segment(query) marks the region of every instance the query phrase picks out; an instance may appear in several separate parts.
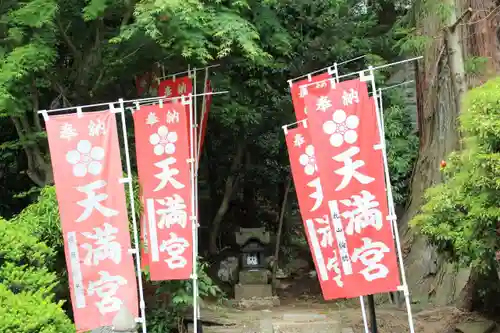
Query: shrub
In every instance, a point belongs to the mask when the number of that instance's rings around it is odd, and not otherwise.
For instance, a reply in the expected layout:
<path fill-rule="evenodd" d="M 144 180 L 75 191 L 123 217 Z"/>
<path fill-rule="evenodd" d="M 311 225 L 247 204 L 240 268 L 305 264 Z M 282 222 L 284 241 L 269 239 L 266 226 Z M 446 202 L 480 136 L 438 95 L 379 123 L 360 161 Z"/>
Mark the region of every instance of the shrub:
<path fill-rule="evenodd" d="M 450 154 L 444 171 L 445 182 L 429 189 L 425 194 L 426 201 L 419 215 L 414 218 L 412 223 L 442 253 L 446 254 L 448 259 L 464 267 L 471 267 L 485 275 L 499 267 L 495 255 L 500 246 L 500 239 L 497 234 L 497 230 L 500 217 L 500 77 L 468 92 L 464 102 L 463 113 L 460 118 L 460 126 L 464 140 L 464 150 Z"/>
<path fill-rule="evenodd" d="M 54 251 L 30 233 L 30 229 L 24 225 L 10 222 L 0 219 L 0 305 L 0 332 L 9 333 L 30 333 L 34 332 L 47 333 L 57 333 L 74 332 L 74 327 L 62 309 L 63 302 L 55 303 L 53 289 L 58 283 L 56 274 L 45 268 L 53 261 Z"/>

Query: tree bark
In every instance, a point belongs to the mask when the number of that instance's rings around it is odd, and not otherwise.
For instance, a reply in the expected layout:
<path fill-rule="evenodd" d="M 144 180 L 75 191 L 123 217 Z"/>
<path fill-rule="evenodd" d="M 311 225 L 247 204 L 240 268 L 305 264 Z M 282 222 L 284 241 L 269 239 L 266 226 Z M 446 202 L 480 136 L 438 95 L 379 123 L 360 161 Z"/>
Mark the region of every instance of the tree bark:
<path fill-rule="evenodd" d="M 455 100 L 456 108 L 457 112 L 460 113 L 462 100 L 464 95 L 467 90 L 467 86 L 465 72 L 465 64 L 462 45 L 459 32 L 457 28 L 458 25 L 468 11 L 468 9 L 459 19 L 457 16 L 455 0 L 446 0 L 447 5 L 451 8 L 448 22 L 448 26 L 446 29 L 446 38 L 445 38 L 447 49 L 448 61 Z"/>
<path fill-rule="evenodd" d="M 218 209 L 212 222 L 209 240 L 209 254 L 214 255 L 218 253 L 217 245 L 217 239 L 219 235 L 220 225 L 224 217 L 228 210 L 230 202 L 240 179 L 240 175 L 236 174 L 238 170 L 241 165 L 244 154 L 244 145 L 242 142 L 238 147 L 230 169 L 228 178 L 226 180 L 225 185 L 224 194 Z"/>
<path fill-rule="evenodd" d="M 276 286 L 276 276 L 278 265 L 279 250 L 280 248 L 282 235 L 283 225 L 288 199 L 288 195 L 290 191 L 292 184 L 292 177 L 288 175 L 288 179 L 285 184 L 285 188 L 282 202 L 279 216 L 277 233 L 275 249 L 274 254 L 274 263 L 272 269 L 272 277 L 271 279 L 273 288 L 277 287 Z"/>
<path fill-rule="evenodd" d="M 453 264 L 449 264 L 437 253 L 435 248 L 429 245 L 426 239 L 408 227 L 408 223 L 418 212 L 423 203 L 424 191 L 442 181 L 442 175 L 439 164 L 451 152 L 459 149 L 458 117 L 460 113 L 460 102 L 464 93 L 465 75 L 462 46 L 458 32 L 459 26 L 451 29 L 457 20 L 457 14 L 453 13 L 449 18 L 445 30 L 445 42 L 436 38 L 424 53 L 424 61 L 418 65 L 417 81 L 420 85 L 417 90 L 422 98 L 417 109 L 420 140 L 420 150 L 412 180 L 410 201 L 401 223 L 402 244 L 408 284 L 413 298 L 421 302 L 430 301 L 438 305 L 446 305 L 456 301 L 469 280 L 470 269 L 456 270 Z M 443 27 L 438 24 L 439 20 L 432 12 L 417 18 L 417 26 L 423 35 L 434 36 L 442 32 Z M 446 0 L 454 10 L 461 11 L 460 7 L 452 0 Z"/>

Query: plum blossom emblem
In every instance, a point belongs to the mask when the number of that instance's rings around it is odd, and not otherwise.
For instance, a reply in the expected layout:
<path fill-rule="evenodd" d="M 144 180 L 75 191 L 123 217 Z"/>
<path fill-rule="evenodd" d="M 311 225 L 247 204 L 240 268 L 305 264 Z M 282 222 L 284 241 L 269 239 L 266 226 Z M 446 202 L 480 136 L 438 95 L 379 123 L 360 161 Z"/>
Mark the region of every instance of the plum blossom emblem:
<path fill-rule="evenodd" d="M 308 176 L 313 175 L 315 171 L 317 171 L 318 167 L 317 169 L 316 161 L 314 153 L 314 146 L 312 145 L 308 145 L 305 150 L 305 153 L 300 156 L 299 159 L 300 164 L 304 167 L 304 171 Z"/>
<path fill-rule="evenodd" d="M 159 156 L 163 154 L 173 154 L 175 151 L 175 143 L 178 139 L 178 136 L 176 132 L 171 131 L 170 132 L 166 126 L 160 126 L 157 131 L 157 133 L 153 133 L 150 137 L 149 141 L 154 147 L 154 153 Z"/>
<path fill-rule="evenodd" d="M 102 162 L 105 156 L 105 152 L 103 148 L 98 146 L 92 147 L 91 141 L 85 140 L 80 140 L 77 145 L 76 150 L 70 150 L 66 155 L 66 159 L 73 167 L 73 175 L 77 177 L 84 177 L 89 173 L 93 175 L 98 175 L 102 172 L 103 166 Z"/>
<path fill-rule="evenodd" d="M 339 147 L 345 142 L 352 144 L 356 142 L 358 137 L 356 129 L 359 125 L 359 118 L 355 115 L 351 115 L 347 116 L 344 110 L 338 109 L 333 114 L 332 120 L 326 121 L 323 125 L 323 130 L 326 134 L 330 135 L 330 144 L 335 147 Z"/>

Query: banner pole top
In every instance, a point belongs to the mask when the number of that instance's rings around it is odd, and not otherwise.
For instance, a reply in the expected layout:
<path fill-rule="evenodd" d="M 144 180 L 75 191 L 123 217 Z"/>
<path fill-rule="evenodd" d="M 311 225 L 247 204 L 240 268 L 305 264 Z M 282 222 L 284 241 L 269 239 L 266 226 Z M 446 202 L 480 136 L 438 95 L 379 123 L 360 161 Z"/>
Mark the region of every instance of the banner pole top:
<path fill-rule="evenodd" d="M 162 77 L 158 77 L 157 80 L 159 81 L 164 80 L 170 78 L 174 78 L 174 82 L 175 80 L 175 78 L 180 75 L 187 74 L 189 75 L 193 73 L 191 72 L 206 70 L 210 68 L 220 67 L 220 64 L 214 64 L 201 68 L 196 68 L 192 69 L 188 68 L 188 70 L 183 71 L 174 73 L 172 74 L 163 75 Z"/>
<path fill-rule="evenodd" d="M 159 96 L 157 97 L 150 97 L 139 99 L 128 100 L 124 100 L 124 103 L 133 103 L 137 105 L 137 103 L 146 102 L 152 102 L 162 100 L 163 102 L 176 100 L 177 99 L 181 99 L 183 96 L 171 97 L 163 96 Z M 217 95 L 226 94 L 230 91 L 226 90 L 224 91 L 207 92 L 196 94 L 189 94 L 189 96 L 184 96 L 185 97 L 198 97 L 212 95 Z"/>
<path fill-rule="evenodd" d="M 292 126 L 296 125 L 300 123 L 302 123 L 305 128 L 307 128 L 307 119 L 303 119 L 295 122 L 283 125 L 282 128 L 286 136 L 288 133 L 288 128 Z"/>
<path fill-rule="evenodd" d="M 374 71 L 397 65 L 403 64 L 408 62 L 417 61 L 424 58 L 422 57 L 424 56 L 418 56 L 420 57 L 416 57 L 399 61 L 374 67 L 370 66 L 366 69 L 342 75 L 337 77 L 338 81 L 342 78 L 344 78 L 358 75 L 361 76 L 365 75 L 365 72 L 369 71 L 370 72 L 374 72 Z M 312 83 L 307 83 L 300 86 L 301 87 L 307 87 L 316 84 L 328 81 L 331 79 L 327 79 L 319 81 Z"/>
<path fill-rule="evenodd" d="M 325 71 L 329 71 L 335 64 L 330 65 L 330 66 L 313 71 L 306 74 L 304 74 L 289 80 L 288 81 L 290 85 L 295 81 L 305 77 L 309 77 L 312 75 Z M 366 55 L 362 55 L 342 62 L 336 63 L 338 67 L 339 66 L 352 62 L 362 59 L 366 57 Z"/>
<path fill-rule="evenodd" d="M 109 102 L 105 102 L 107 103 L 102 103 L 92 104 L 80 106 L 76 106 L 47 110 L 41 110 L 37 111 L 38 114 L 42 114 L 42 115 L 50 113 L 64 111 L 75 110 L 78 112 L 76 113 L 81 113 L 83 108 L 87 108 L 105 106 L 109 105 Z"/>

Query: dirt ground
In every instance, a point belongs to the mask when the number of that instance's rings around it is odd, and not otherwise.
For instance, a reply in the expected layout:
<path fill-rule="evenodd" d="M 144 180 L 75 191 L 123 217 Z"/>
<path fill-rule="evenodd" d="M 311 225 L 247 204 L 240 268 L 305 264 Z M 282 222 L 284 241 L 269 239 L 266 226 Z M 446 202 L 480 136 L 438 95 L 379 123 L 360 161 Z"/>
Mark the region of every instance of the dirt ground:
<path fill-rule="evenodd" d="M 340 320 L 342 327 L 347 328 L 352 328 L 355 333 L 364 333 L 364 327 L 360 307 L 342 302 L 334 302 L 330 303 L 318 302 L 310 300 L 297 300 L 293 305 L 290 301 L 286 304 L 266 310 L 240 310 L 232 308 L 220 307 L 212 308 L 213 312 L 210 316 L 219 317 L 217 321 L 224 325 L 239 327 L 250 327 L 265 316 L 274 320 L 282 319 L 285 315 L 304 314 L 311 316 L 318 315 Z M 455 332 L 454 326 L 457 322 L 472 321 L 483 319 L 474 314 L 465 314 L 452 307 L 440 307 L 425 310 L 413 309 L 415 332 L 422 333 L 442 333 Z M 377 324 L 379 333 L 402 333 L 409 332 L 407 314 L 405 309 L 398 309 L 394 306 L 389 304 L 377 305 Z"/>
<path fill-rule="evenodd" d="M 278 293 L 281 305 L 264 310 L 238 309 L 225 306 L 212 306 L 209 316 L 220 322 L 233 327 L 249 327 L 253 325 L 264 317 L 271 318 L 273 321 L 283 319 L 284 316 L 320 316 L 340 321 L 343 328 L 352 328 L 355 333 L 365 333 L 359 299 L 355 299 L 326 302 L 322 299 L 317 283 L 307 283 L 307 281 L 296 282 L 288 285 L 284 281 L 284 286 Z M 476 314 L 464 313 L 454 307 L 433 307 L 428 305 L 412 304 L 412 312 L 415 332 L 422 333 L 453 333 L 457 323 L 470 321 L 485 320 Z M 391 303 L 376 304 L 377 325 L 379 333 L 404 333 L 409 331 L 407 312 L 405 307 L 399 308 Z M 490 333 L 500 333 L 498 327 L 497 330 Z M 470 333 L 477 333 L 473 329 Z"/>

